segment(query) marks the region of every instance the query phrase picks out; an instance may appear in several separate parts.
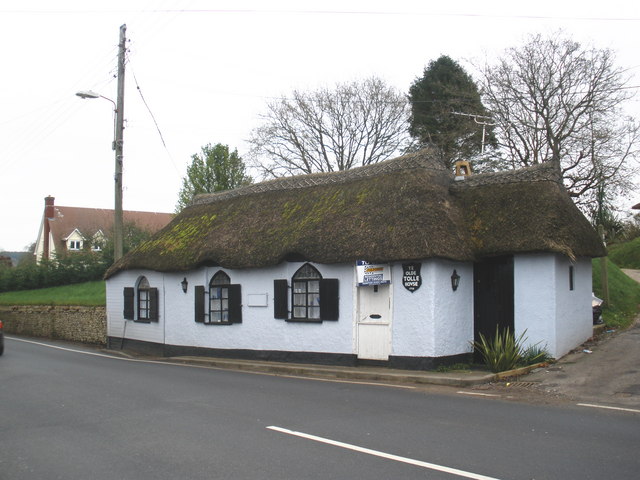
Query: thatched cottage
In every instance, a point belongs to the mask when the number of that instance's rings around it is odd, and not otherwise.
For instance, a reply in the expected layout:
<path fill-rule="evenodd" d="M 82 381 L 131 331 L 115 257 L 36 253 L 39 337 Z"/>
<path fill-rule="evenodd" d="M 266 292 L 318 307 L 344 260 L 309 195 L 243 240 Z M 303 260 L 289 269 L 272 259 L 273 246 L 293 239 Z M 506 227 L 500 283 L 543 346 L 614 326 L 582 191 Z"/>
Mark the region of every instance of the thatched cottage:
<path fill-rule="evenodd" d="M 591 336 L 591 259 L 606 254 L 602 242 L 563 188 L 558 169 L 550 163 L 515 171 L 454 177 L 428 150 L 349 171 L 277 179 L 226 192 L 200 196 L 151 239 L 121 259 L 107 273 L 108 336 L 111 346 L 145 349 L 166 355 L 191 354 L 346 364 L 375 360 L 397 367 L 426 368 L 468 357 L 471 342 L 481 332 L 492 334 L 498 325 L 511 327 L 518 335 L 525 330 L 529 343 L 538 343 L 558 358 Z"/>

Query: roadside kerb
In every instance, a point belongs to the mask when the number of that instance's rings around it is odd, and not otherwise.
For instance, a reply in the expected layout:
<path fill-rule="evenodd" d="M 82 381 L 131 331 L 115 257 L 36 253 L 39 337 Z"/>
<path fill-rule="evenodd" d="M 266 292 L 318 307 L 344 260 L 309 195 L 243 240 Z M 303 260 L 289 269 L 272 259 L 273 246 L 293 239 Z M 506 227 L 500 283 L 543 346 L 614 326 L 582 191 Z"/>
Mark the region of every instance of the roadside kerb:
<path fill-rule="evenodd" d="M 192 357 L 173 357 L 163 360 L 188 364 L 208 365 L 212 367 L 278 375 L 294 376 L 389 383 L 416 384 L 427 384 L 458 387 L 465 387 L 492 382 L 497 378 L 495 374 L 484 372 L 441 372 L 402 370 L 370 367 L 346 367 L 319 365 L 297 364 L 287 364 L 275 362 L 258 362 L 241 360 L 191 356 Z"/>

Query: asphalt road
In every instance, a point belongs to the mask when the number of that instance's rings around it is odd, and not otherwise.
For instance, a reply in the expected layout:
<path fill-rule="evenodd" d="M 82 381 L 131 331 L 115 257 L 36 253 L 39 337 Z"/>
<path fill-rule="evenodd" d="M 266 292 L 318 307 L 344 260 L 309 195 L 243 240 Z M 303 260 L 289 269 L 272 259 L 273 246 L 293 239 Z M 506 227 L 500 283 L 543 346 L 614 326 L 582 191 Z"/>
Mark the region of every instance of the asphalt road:
<path fill-rule="evenodd" d="M 579 407 L 530 405 L 452 392 L 444 394 L 426 390 L 287 378 L 108 357 L 90 349 L 49 342 L 53 347 L 9 337 L 5 354 L 0 360 L 0 480 L 31 479 L 413 479 L 493 478 L 504 479 L 636 479 L 640 464 L 636 449 L 640 443 L 640 414 L 620 411 L 603 411 Z"/>

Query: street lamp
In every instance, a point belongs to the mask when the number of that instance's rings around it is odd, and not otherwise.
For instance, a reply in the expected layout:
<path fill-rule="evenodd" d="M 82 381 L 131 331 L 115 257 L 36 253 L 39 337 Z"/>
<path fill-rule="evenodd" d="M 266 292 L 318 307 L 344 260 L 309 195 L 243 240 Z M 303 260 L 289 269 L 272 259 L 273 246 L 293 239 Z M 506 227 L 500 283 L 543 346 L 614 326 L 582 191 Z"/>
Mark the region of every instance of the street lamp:
<path fill-rule="evenodd" d="M 124 114 L 124 87 L 126 40 L 126 25 L 122 24 L 120 28 L 118 49 L 117 100 L 117 104 L 110 99 L 90 90 L 77 92 L 76 95 L 84 99 L 89 99 L 102 98 L 108 100 L 114 104 L 115 118 L 115 131 L 113 147 L 115 151 L 115 173 L 114 177 L 115 183 L 114 236 L 114 262 L 119 260 L 123 255 L 123 222 L 122 197 L 123 130 L 124 126 L 123 118 Z"/>
<path fill-rule="evenodd" d="M 123 106 L 119 110 L 116 103 L 109 98 L 95 92 L 90 90 L 86 91 L 80 91 L 75 94 L 82 99 L 92 99 L 101 98 L 107 100 L 113 104 L 115 113 L 114 128 L 114 140 L 112 144 L 112 148 L 115 152 L 115 173 L 114 177 L 115 183 L 114 233 L 114 262 L 123 257 L 123 224 L 122 193 L 123 189 L 122 184 L 123 143 L 123 121 L 122 114 Z"/>

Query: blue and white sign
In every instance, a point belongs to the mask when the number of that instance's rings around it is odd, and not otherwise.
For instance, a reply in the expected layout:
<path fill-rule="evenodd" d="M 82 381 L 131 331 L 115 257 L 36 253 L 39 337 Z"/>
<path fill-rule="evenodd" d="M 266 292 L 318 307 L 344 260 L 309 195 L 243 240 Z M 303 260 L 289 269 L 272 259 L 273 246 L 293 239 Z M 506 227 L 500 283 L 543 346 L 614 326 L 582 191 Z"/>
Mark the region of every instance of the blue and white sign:
<path fill-rule="evenodd" d="M 357 260 L 356 265 L 357 285 L 360 286 L 374 285 L 389 284 L 391 283 L 391 270 L 389 264 L 373 264 L 363 261 Z"/>

